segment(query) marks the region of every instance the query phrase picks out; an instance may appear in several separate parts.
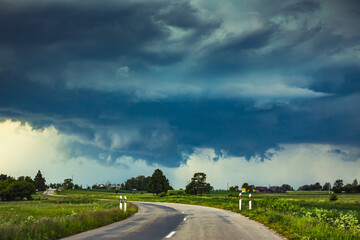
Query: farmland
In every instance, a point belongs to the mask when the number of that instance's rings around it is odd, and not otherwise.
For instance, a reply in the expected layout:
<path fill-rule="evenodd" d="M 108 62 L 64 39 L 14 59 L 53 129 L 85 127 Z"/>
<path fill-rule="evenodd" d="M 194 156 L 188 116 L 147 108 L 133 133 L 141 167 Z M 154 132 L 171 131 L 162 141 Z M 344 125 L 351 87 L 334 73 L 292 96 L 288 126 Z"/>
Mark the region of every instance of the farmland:
<path fill-rule="evenodd" d="M 360 194 L 338 194 L 338 201 L 329 201 L 329 196 L 328 192 L 320 191 L 294 191 L 283 194 L 253 194 L 252 211 L 248 210 L 248 195 L 243 193 L 243 207 L 242 214 L 261 223 L 278 232 L 289 239 L 360 239 L 360 227 L 359 223 L 360 215 Z M 126 194 L 130 201 L 155 201 L 181 203 L 207 206 L 219 208 L 239 213 L 238 206 L 238 193 L 225 191 L 212 191 L 211 193 L 202 196 L 176 195 L 161 197 L 148 193 L 142 192 L 134 192 Z M 114 196 L 112 192 L 76 191 L 69 192 L 65 191 L 64 195 L 71 194 L 78 197 L 82 195 L 93 198 L 100 197 L 117 200 L 118 196 Z"/>
<path fill-rule="evenodd" d="M 0 202 L 0 225 L 1 239 L 54 239 L 68 235 L 101 226 L 127 217 L 137 209 L 133 208 L 126 214 L 118 210 L 119 195 L 112 191 L 90 190 L 67 190 L 58 193 L 61 197 L 55 198 L 38 195 L 34 196 L 35 201 L 13 202 Z M 242 214 L 261 223 L 278 232 L 289 239 L 360 239 L 360 227 L 359 223 L 360 213 L 360 194 L 338 194 L 338 201 L 329 201 L 329 196 L 327 192 L 306 192 L 296 191 L 283 194 L 263 194 L 257 193 L 253 194 L 252 211 L 248 210 L 248 194 L 242 194 L 243 203 Z M 129 201 L 158 201 L 201 205 L 219 208 L 239 213 L 238 206 L 238 193 L 225 191 L 212 191 L 211 193 L 201 196 L 183 195 L 172 192 L 163 197 L 144 192 L 124 192 L 119 194 L 127 197 Z"/>

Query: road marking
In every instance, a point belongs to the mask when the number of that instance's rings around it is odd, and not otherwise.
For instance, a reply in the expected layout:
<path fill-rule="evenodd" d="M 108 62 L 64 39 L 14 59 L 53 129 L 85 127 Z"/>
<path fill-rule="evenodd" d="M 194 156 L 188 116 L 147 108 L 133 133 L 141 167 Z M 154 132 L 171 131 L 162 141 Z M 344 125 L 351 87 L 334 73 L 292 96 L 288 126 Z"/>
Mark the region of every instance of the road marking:
<path fill-rule="evenodd" d="M 184 218 L 183 221 L 186 221 L 187 219 L 188 218 Z"/>
<path fill-rule="evenodd" d="M 170 238 L 174 235 L 176 231 L 173 231 L 169 233 L 166 237 L 166 238 Z"/>

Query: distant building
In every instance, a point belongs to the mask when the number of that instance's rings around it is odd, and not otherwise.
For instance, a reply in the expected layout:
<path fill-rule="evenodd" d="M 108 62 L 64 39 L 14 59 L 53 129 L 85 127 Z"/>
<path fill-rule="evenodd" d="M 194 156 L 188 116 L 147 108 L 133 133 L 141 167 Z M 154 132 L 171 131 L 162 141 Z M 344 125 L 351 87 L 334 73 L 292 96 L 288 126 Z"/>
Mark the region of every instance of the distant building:
<path fill-rule="evenodd" d="M 270 191 L 267 187 L 259 186 L 254 188 L 256 189 L 255 190 L 260 193 L 270 193 Z"/>
<path fill-rule="evenodd" d="M 110 187 L 108 188 L 113 189 L 121 189 L 122 188 L 120 184 L 115 185 L 113 184 L 108 186 Z"/>
<path fill-rule="evenodd" d="M 275 193 L 284 193 L 287 191 L 278 186 L 270 186 L 269 188 L 270 192 Z"/>

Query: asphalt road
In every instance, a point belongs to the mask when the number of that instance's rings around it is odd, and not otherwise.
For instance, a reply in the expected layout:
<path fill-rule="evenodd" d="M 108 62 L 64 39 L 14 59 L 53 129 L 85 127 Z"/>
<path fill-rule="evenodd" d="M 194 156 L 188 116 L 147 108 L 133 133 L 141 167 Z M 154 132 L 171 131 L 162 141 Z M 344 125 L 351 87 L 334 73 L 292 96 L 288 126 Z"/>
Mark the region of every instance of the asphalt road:
<path fill-rule="evenodd" d="M 89 239 L 89 240 L 102 239 L 126 239 L 130 240 L 175 239 L 187 240 L 197 239 L 204 239 L 208 240 L 217 239 L 225 240 L 242 239 L 285 239 L 278 235 L 261 224 L 251 220 L 241 215 L 227 211 L 213 208 L 198 206 L 169 203 L 156 203 L 134 202 L 139 208 L 138 213 L 127 219 L 116 223 L 69 237 L 64 239 L 70 240 Z"/>
<path fill-rule="evenodd" d="M 59 196 L 58 195 L 54 195 L 54 193 L 56 189 L 48 188 L 50 189 L 45 190 L 43 193 L 43 195 L 55 196 Z"/>

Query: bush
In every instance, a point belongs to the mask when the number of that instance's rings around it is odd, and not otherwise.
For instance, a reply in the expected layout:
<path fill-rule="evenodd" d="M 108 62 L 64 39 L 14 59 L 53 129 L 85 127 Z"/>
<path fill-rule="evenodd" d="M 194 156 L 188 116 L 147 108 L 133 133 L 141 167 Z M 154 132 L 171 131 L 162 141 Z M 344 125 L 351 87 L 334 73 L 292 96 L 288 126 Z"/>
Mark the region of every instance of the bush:
<path fill-rule="evenodd" d="M 165 192 L 161 192 L 161 194 L 160 192 L 158 196 L 160 197 L 164 197 L 168 194 Z"/>
<path fill-rule="evenodd" d="M 3 201 L 13 201 L 17 199 L 22 200 L 26 197 L 29 201 L 31 199 L 31 195 L 36 193 L 36 191 L 35 186 L 31 183 L 24 181 L 9 179 L 11 180 L 1 181 L 0 184 L 0 199 Z"/>
<path fill-rule="evenodd" d="M 186 195 L 185 190 L 169 190 L 168 192 L 169 196 L 180 195 Z"/>
<path fill-rule="evenodd" d="M 330 201 L 334 201 L 338 200 L 338 198 L 336 194 L 332 193 L 331 195 L 330 193 L 329 199 Z"/>

